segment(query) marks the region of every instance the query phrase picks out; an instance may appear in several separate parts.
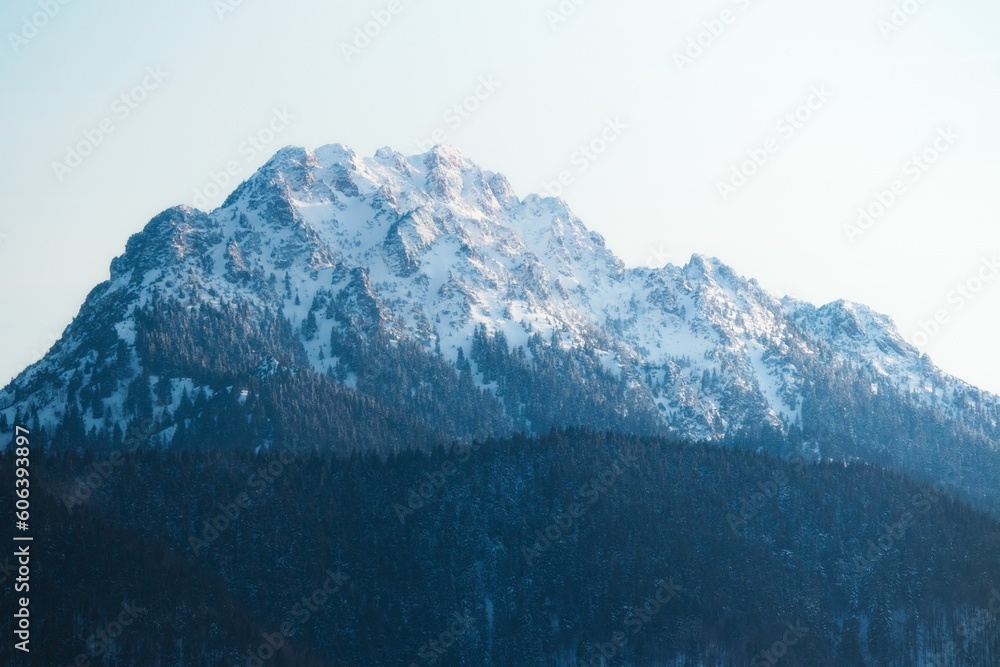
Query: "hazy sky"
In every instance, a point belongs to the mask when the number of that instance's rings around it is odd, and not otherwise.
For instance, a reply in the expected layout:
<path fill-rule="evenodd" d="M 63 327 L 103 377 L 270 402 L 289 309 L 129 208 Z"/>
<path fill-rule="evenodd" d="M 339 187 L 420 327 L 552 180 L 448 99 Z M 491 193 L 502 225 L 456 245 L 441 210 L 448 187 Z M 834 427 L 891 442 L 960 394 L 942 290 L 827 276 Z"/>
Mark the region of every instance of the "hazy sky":
<path fill-rule="evenodd" d="M 168 3 L 64 0 L 9 0 L 0 8 L 3 142 L 0 169 L 0 385 L 45 353 L 132 234 L 158 212 L 177 203 L 196 204 L 228 162 L 240 181 L 283 145 L 347 144 L 366 156 L 385 145 L 410 155 L 436 139 L 456 146 L 485 168 L 506 174 L 519 193 L 558 191 L 629 265 L 684 262 L 694 252 L 717 256 L 771 291 L 821 303 L 845 297 L 885 312 L 946 371 L 1000 393 L 1000 268 L 990 263 L 1000 252 L 1000 160 L 1000 8 L 994 0 L 844 0 L 834 3 L 769 0 L 682 1 L 594 0 L 475 2 L 411 0 L 335 3 L 314 0 L 174 0 Z M 371 24 L 369 44 L 357 36 L 374 14 L 386 25 Z M 207 201 L 217 206 L 235 183 Z M 874 214 L 857 225 L 862 206 Z"/>

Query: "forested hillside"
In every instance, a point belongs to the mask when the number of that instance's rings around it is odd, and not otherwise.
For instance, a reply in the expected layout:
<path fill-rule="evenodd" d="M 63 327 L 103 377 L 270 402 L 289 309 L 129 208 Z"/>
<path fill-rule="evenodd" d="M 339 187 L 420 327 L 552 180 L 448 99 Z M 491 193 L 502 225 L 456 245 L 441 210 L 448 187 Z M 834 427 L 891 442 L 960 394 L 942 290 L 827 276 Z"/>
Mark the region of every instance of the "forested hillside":
<path fill-rule="evenodd" d="M 60 639 L 39 644 L 34 664 L 65 665 L 84 654 L 95 665 L 379 665 L 774 665 L 835 666 L 988 665 L 1000 659 L 1000 628 L 989 608 L 999 609 L 1000 524 L 952 499 L 948 479 L 927 487 L 869 465 L 791 463 L 739 449 L 568 430 L 533 439 L 520 438 L 389 454 L 337 456 L 334 448 L 143 449 L 82 454 L 62 449 L 33 453 L 36 540 L 38 636 Z M 123 612 L 123 603 L 141 610 L 112 641 L 99 638 Z"/>

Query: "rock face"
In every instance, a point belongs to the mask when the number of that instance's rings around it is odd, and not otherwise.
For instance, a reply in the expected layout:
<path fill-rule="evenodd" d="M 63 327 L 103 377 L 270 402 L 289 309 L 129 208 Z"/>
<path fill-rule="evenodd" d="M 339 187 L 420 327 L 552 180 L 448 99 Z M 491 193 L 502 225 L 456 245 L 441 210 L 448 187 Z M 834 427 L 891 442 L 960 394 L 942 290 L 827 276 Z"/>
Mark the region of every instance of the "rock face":
<path fill-rule="evenodd" d="M 397 415 L 445 438 L 479 437 L 575 426 L 716 441 L 738 434 L 743 439 L 783 437 L 785 453 L 887 464 L 932 481 L 953 474 L 967 496 L 992 504 L 997 501 L 1000 400 L 942 372 L 902 339 L 891 320 L 855 303 L 837 302 L 819 308 L 791 299 L 778 300 L 719 261 L 696 255 L 684 267 L 628 268 L 560 200 L 532 195 L 520 200 L 503 176 L 483 170 L 447 146 L 409 158 L 385 148 L 365 159 L 339 144 L 316 149 L 284 148 L 211 214 L 180 206 L 163 212 L 129 240 L 124 254 L 112 262 L 110 280 L 96 287 L 53 350 L 0 392 L 0 427 L 22 418 L 69 442 L 110 440 L 140 419 L 152 419 L 160 442 L 188 435 L 205 411 L 246 411 L 244 422 L 262 416 L 246 435 L 264 445 L 289 426 L 289 411 L 254 401 L 268 383 L 309 376 L 343 399 L 349 392 L 373 413 Z"/>

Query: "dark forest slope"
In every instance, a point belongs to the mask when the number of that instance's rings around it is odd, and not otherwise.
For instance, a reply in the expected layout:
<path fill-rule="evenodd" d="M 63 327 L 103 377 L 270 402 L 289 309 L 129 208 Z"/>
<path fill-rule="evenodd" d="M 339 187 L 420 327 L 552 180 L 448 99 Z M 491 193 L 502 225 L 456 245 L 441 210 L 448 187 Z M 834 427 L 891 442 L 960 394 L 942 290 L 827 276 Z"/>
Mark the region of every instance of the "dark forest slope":
<path fill-rule="evenodd" d="M 38 644 L 31 664 L 66 665 L 83 653 L 95 665 L 245 665 L 271 653 L 265 641 L 282 645 L 269 665 L 598 665 L 606 653 L 612 665 L 762 665 L 782 654 L 780 665 L 989 665 L 1000 657 L 1000 627 L 989 612 L 1000 567 L 1000 524 L 950 498 L 945 482 L 929 488 L 874 467 L 826 464 L 804 467 L 738 449 L 684 445 L 649 439 L 564 432 L 540 438 L 490 442 L 469 449 L 341 459 L 328 455 L 237 450 L 134 452 L 118 457 L 34 453 L 36 606 Z M 132 600 L 143 611 L 106 647 L 100 638 Z M 7 515 L 11 494 L 0 494 L 0 513 Z"/>

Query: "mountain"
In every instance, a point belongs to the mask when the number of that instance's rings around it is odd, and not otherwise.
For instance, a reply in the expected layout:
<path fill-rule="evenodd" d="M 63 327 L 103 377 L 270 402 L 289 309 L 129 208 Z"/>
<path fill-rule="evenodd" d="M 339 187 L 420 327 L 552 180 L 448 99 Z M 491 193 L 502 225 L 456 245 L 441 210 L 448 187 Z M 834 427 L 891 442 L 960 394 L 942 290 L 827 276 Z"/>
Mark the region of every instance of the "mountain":
<path fill-rule="evenodd" d="M 0 392 L 0 429 L 28 422 L 59 447 L 115 447 L 130 438 L 192 449 L 221 444 L 272 445 L 293 442 L 326 443 L 335 450 L 429 448 L 448 440 L 544 433 L 556 426 L 723 442 L 733 439 L 786 456 L 863 461 L 894 467 L 925 481 L 948 480 L 973 502 L 1000 510 L 1000 400 L 942 372 L 902 338 L 890 319 L 856 303 L 838 302 L 818 307 L 788 298 L 779 300 L 716 259 L 695 255 L 684 267 L 628 268 L 558 199 L 516 195 L 504 176 L 485 171 L 448 146 L 409 158 L 385 148 L 367 159 L 338 144 L 316 149 L 284 148 L 210 213 L 179 206 L 154 217 L 111 264 L 110 279 L 93 289 L 76 318 L 46 356 Z"/>

